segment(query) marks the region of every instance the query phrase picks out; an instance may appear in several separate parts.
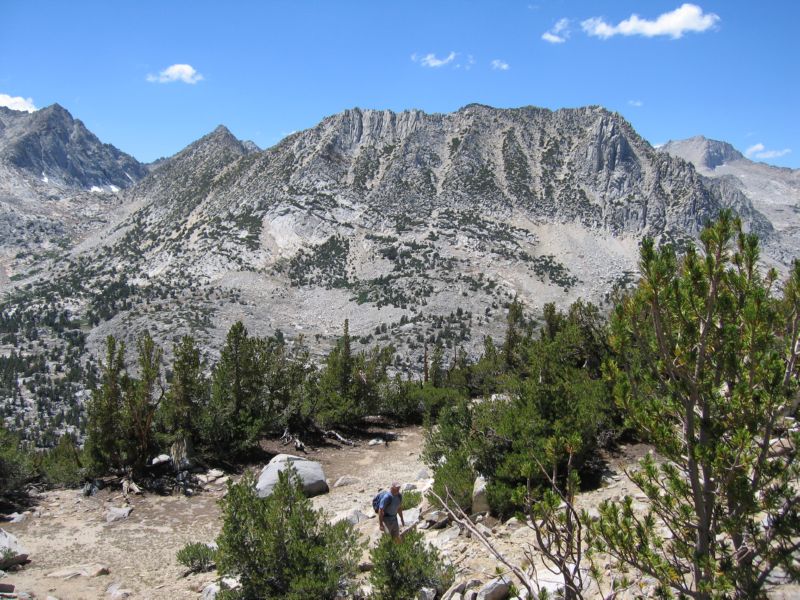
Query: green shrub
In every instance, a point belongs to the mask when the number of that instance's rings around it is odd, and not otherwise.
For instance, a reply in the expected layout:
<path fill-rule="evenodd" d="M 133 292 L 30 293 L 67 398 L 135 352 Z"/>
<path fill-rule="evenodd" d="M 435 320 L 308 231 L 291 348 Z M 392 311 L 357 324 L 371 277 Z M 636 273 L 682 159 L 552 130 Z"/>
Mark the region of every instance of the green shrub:
<path fill-rule="evenodd" d="M 60 439 L 57 445 L 52 449 L 47 451 L 42 455 L 39 470 L 48 484 L 56 486 L 77 487 L 81 484 L 85 473 L 82 467 L 82 460 L 74 439 L 70 434 L 65 434 Z"/>
<path fill-rule="evenodd" d="M 476 474 L 464 451 L 455 451 L 448 455 L 446 462 L 436 468 L 432 489 L 442 500 L 447 500 L 448 494 L 454 500 L 456 505 L 468 512 L 471 507 L 473 486 Z M 436 506 L 442 506 L 435 496 L 430 495 L 429 500 Z"/>
<path fill-rule="evenodd" d="M 216 551 L 211 547 L 206 544 L 200 543 L 189 543 L 179 550 L 177 554 L 177 559 L 179 563 L 189 568 L 191 572 L 203 572 L 211 570 L 214 566 L 216 555 Z"/>
<path fill-rule="evenodd" d="M 33 476 L 33 468 L 30 455 L 21 448 L 19 437 L 0 426 L 0 494 L 16 491 Z"/>
<path fill-rule="evenodd" d="M 417 597 L 418 591 L 423 587 L 434 587 L 441 593 L 452 583 L 454 576 L 453 567 L 443 562 L 436 549 L 425 544 L 421 533 L 413 530 L 404 535 L 400 543 L 395 543 L 391 536 L 382 536 L 380 541 L 370 554 L 374 567 L 370 573 L 369 581 L 373 588 L 376 598 L 383 600 L 410 600 Z"/>
<path fill-rule="evenodd" d="M 411 509 L 419 506 L 421 502 L 423 497 L 421 492 L 412 490 L 404 493 L 403 494 L 402 509 Z"/>
<path fill-rule="evenodd" d="M 268 498 L 259 498 L 255 489 L 255 478 L 250 472 L 236 485 L 229 484 L 227 496 L 222 500 L 223 525 L 218 540 L 218 570 L 221 575 L 238 576 L 242 587 L 225 593 L 225 598 L 251 599 L 258 598 L 301 600 L 312 598 L 323 600 L 336 598 L 339 593 L 348 591 L 356 572 L 361 549 L 352 526 L 345 521 L 332 525 L 328 523 L 323 512 L 314 510 L 310 502 L 303 494 L 298 476 L 292 468 L 279 474 L 279 481 Z"/>

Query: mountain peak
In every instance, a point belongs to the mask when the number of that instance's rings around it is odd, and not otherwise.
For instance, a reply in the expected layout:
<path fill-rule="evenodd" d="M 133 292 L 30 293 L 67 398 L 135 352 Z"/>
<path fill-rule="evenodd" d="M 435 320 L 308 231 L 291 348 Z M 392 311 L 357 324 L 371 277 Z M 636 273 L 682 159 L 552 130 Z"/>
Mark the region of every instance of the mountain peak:
<path fill-rule="evenodd" d="M 701 135 L 682 140 L 674 141 L 670 140 L 660 150 L 684 159 L 701 168 L 712 170 L 726 163 L 738 160 L 744 159 L 743 155 L 730 144 L 726 142 L 709 139 Z"/>

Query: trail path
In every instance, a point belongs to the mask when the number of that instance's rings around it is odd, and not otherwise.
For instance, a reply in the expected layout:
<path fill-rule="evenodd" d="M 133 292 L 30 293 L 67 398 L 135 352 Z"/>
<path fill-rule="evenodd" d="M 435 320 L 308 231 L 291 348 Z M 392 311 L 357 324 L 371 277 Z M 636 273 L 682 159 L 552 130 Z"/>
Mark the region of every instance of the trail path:
<path fill-rule="evenodd" d="M 130 497 L 133 510 L 127 519 L 106 524 L 105 515 L 109 506 L 125 507 L 121 492 L 103 490 L 93 497 L 85 498 L 76 490 L 49 491 L 41 495 L 32 515 L 21 523 L 3 523 L 2 528 L 16 536 L 29 551 L 32 562 L 17 572 L 9 572 L 2 582 L 15 584 L 17 590 L 34 594 L 36 598 L 56 597 L 62 600 L 102 599 L 112 597 L 105 592 L 113 583 L 132 591 L 132 598 L 152 599 L 197 598 L 202 587 L 216 578 L 214 572 L 183 577 L 184 568 L 176 562 L 176 552 L 188 542 L 213 542 L 221 525 L 218 502 L 225 486 L 211 486 L 215 488 L 192 497 L 143 495 Z M 394 433 L 397 439 L 386 445 L 367 446 L 367 440 L 355 447 L 331 445 L 308 453 L 307 458 L 321 462 L 331 489 L 330 493 L 313 499 L 313 504 L 331 514 L 355 508 L 368 512 L 373 494 L 394 480 L 413 481 L 424 466 L 418 458 L 424 441 L 422 428 L 411 427 L 397 430 L 374 429 L 371 433 L 376 437 Z M 110 574 L 93 577 L 80 576 L 69 579 L 47 577 L 50 573 L 67 567 L 98 563 L 108 567 Z M 331 486 L 343 475 L 359 478 L 359 483 L 336 488 Z M 276 443 L 273 451 L 282 451 Z M 377 531 L 374 519 L 369 523 Z"/>

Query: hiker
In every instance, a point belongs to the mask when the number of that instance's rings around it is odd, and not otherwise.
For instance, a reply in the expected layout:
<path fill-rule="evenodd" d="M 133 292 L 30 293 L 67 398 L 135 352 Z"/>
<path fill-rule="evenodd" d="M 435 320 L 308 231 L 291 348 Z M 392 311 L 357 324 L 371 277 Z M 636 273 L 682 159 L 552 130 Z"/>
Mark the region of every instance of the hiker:
<path fill-rule="evenodd" d="M 385 531 L 391 535 L 396 543 L 400 543 L 400 525 L 398 525 L 398 515 L 403 528 L 405 525 L 402 508 L 402 495 L 400 492 L 400 484 L 394 481 L 391 485 L 390 491 L 381 493 L 378 505 L 378 515 L 379 529 L 381 532 Z"/>

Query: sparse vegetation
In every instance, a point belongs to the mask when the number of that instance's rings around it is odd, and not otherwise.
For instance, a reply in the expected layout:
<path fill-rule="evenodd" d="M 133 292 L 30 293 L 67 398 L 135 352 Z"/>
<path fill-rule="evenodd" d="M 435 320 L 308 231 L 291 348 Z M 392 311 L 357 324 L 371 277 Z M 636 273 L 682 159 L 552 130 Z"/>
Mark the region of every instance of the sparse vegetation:
<path fill-rule="evenodd" d="M 371 552 L 370 556 L 374 566 L 370 574 L 369 580 L 377 597 L 383 600 L 411 600 L 417 597 L 419 590 L 424 587 L 436 589 L 440 594 L 448 588 L 454 577 L 454 569 L 443 561 L 437 550 L 424 542 L 420 532 L 412 530 L 404 535 L 401 542 L 397 543 L 389 536 L 382 536 L 378 544 Z"/>

